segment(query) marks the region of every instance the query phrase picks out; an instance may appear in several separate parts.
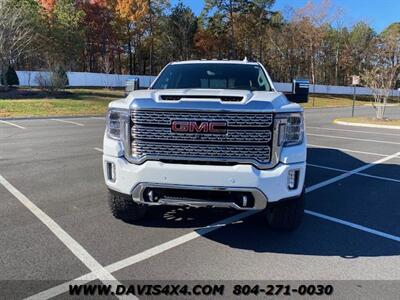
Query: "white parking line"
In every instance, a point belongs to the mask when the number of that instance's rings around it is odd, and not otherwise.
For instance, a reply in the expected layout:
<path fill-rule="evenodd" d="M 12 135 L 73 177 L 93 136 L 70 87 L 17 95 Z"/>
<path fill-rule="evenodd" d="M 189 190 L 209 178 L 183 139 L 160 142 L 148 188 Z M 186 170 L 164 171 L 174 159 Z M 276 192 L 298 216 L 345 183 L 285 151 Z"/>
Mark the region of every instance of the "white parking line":
<path fill-rule="evenodd" d="M 322 214 L 313 211 L 307 210 L 305 210 L 305 213 L 310 215 L 330 221 L 337 223 L 357 229 L 368 233 L 382 237 L 388 239 L 398 242 L 400 242 L 400 237 L 396 236 L 383 232 L 373 229 L 354 223 L 350 222 L 340 219 Z"/>
<path fill-rule="evenodd" d="M 103 153 L 103 150 L 99 148 L 95 147 L 93 149 L 99 152 Z"/>
<path fill-rule="evenodd" d="M 307 188 L 306 189 L 307 194 L 308 193 L 330 184 L 341 180 L 355 174 L 365 170 L 383 162 L 387 161 L 400 155 L 400 152 L 398 152 L 381 159 L 352 170 L 348 171 L 345 173 L 332 178 L 316 184 Z"/>
<path fill-rule="evenodd" d="M 98 119 L 105 120 L 105 117 L 97 117 L 93 116 L 89 118 L 95 119 Z"/>
<path fill-rule="evenodd" d="M 200 229 L 184 235 L 162 244 L 149 249 L 122 260 L 118 261 L 107 266 L 105 268 L 108 272 L 112 273 L 152 257 L 173 248 L 211 232 L 229 224 L 243 219 L 252 215 L 257 212 L 251 211 L 247 211 Z M 87 274 L 68 282 L 59 285 L 33 296 L 44 295 L 48 298 L 57 296 L 67 291 L 70 284 L 76 284 L 78 280 L 80 284 L 85 284 L 96 279 L 92 273 L 87 273 Z M 376 164 L 383 162 L 398 156 L 400 152 L 386 157 L 371 164 L 349 171 L 344 174 L 306 188 L 306 193 L 319 189 L 326 185 L 340 180 L 371 167 Z M 325 219 L 329 218 L 330 221 L 336 221 L 340 223 L 360 230 L 367 231 L 373 234 L 393 239 L 394 236 L 359 225 L 320 214 L 307 210 L 306 213 Z"/>
<path fill-rule="evenodd" d="M 105 267 L 108 272 L 112 273 L 137 263 L 176 247 L 190 241 L 235 222 L 250 216 L 256 213 L 256 211 L 246 211 L 212 224 L 208 226 L 201 228 L 154 247 L 124 259 L 111 264 Z M 97 279 L 92 272 L 70 281 L 59 285 L 28 298 L 29 299 L 39 299 L 56 297 L 56 296 L 68 291 L 70 284 L 85 284 L 94 280 Z"/>
<path fill-rule="evenodd" d="M 396 182 L 400 182 L 400 180 L 388 177 L 385 177 L 373 175 L 365 173 L 356 173 L 353 175 L 368 177 L 376 179 L 380 179 L 388 181 Z M 307 166 L 315 167 L 318 168 L 325 169 L 342 172 L 345 173 L 349 171 L 349 170 L 340 169 L 336 168 L 319 165 L 307 163 Z"/>
<path fill-rule="evenodd" d="M 355 153 L 371 155 L 378 156 L 386 157 L 387 155 L 388 154 L 383 154 L 379 153 L 369 152 L 354 150 L 350 149 L 342 148 L 327 146 L 318 145 L 312 144 L 307 144 L 307 146 L 315 147 L 317 148 L 330 149 L 339 150 L 345 152 Z"/>
<path fill-rule="evenodd" d="M 375 132 L 367 131 L 356 130 L 342 129 L 336 128 L 318 127 L 308 126 L 305 128 L 310 129 L 314 129 L 323 130 L 334 131 L 351 132 L 360 133 L 373 134 L 382 135 L 395 136 L 400 137 L 400 134 L 392 133 Z"/>
<path fill-rule="evenodd" d="M 6 188 L 12 195 L 38 218 L 43 224 L 47 226 L 52 233 L 84 264 L 88 267 L 96 278 L 100 280 L 105 284 L 112 284 L 115 290 L 117 284 L 120 284 L 115 277 L 100 264 L 74 239 L 65 231 L 51 218 L 43 211 L 32 202 L 23 194 L 18 190 L 1 175 L 0 176 L 0 184 Z"/>
<path fill-rule="evenodd" d="M 107 270 L 112 273 L 144 260 L 173 248 L 211 232 L 243 219 L 248 217 L 256 213 L 256 211 L 246 211 L 212 224 L 210 225 L 196 230 L 167 242 L 149 249 L 143 252 L 106 266 Z"/>
<path fill-rule="evenodd" d="M 307 133 L 307 136 L 313 136 L 331 138 L 342 139 L 355 140 L 359 141 L 372 142 L 384 144 L 389 144 L 400 145 L 400 142 L 383 141 L 381 140 L 366 139 L 354 138 L 350 137 L 336 136 L 329 135 L 315 134 Z"/>
<path fill-rule="evenodd" d="M 11 122 L 3 120 L 0 120 L 0 123 L 2 123 L 16 127 L 20 129 L 27 129 L 24 127 Z"/>
<path fill-rule="evenodd" d="M 83 124 L 72 121 L 65 120 L 61 119 L 49 119 L 51 120 L 60 122 L 64 123 L 73 124 L 79 126 L 86 126 Z"/>

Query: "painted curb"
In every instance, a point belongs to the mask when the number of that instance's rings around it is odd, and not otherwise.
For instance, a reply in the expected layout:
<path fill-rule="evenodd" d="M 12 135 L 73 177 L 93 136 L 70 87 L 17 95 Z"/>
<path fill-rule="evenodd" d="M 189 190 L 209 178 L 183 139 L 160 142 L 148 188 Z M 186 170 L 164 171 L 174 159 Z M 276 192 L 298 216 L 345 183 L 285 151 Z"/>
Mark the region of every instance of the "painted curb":
<path fill-rule="evenodd" d="M 395 107 L 400 106 L 399 104 L 387 104 L 386 107 Z M 364 104 L 364 106 L 369 107 L 373 107 L 373 105 L 371 104 Z M 383 105 L 374 105 L 377 107 L 383 107 Z"/>
<path fill-rule="evenodd" d="M 334 120 L 333 123 L 341 125 L 351 126 L 360 127 L 378 128 L 391 129 L 395 129 L 400 130 L 400 126 L 392 125 L 387 125 L 371 124 L 359 123 L 355 123 L 343 121 Z"/>

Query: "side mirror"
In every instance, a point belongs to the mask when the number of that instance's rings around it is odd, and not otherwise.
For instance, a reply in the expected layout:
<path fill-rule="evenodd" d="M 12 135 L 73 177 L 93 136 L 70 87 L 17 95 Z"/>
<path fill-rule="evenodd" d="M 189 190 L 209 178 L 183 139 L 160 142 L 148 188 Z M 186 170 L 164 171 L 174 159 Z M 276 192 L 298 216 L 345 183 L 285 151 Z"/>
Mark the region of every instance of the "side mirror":
<path fill-rule="evenodd" d="M 309 82 L 308 80 L 300 79 L 294 79 L 292 83 L 292 91 L 291 93 L 287 93 L 286 96 L 287 97 L 289 101 L 297 103 L 304 103 L 308 102 L 309 88 Z"/>
<path fill-rule="evenodd" d="M 126 96 L 131 92 L 137 90 L 139 90 L 139 78 L 134 78 L 126 81 L 125 90 L 125 96 Z"/>

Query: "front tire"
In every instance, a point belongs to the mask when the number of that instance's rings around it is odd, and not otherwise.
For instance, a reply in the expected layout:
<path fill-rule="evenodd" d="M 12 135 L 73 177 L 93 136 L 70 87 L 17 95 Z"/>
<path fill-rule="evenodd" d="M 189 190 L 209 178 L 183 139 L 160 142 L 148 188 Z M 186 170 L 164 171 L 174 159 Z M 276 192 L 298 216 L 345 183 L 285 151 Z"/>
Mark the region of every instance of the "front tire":
<path fill-rule="evenodd" d="M 266 208 L 267 221 L 270 227 L 276 229 L 294 230 L 294 229 L 298 228 L 302 221 L 304 214 L 305 200 L 305 196 L 304 192 L 298 197 L 292 198 L 284 200 L 280 203 L 272 204 Z"/>
<path fill-rule="evenodd" d="M 108 201 L 111 212 L 115 218 L 128 222 L 138 221 L 144 217 L 147 211 L 148 207 L 142 204 L 135 203 L 130 196 L 112 191 L 113 192 L 109 191 Z"/>

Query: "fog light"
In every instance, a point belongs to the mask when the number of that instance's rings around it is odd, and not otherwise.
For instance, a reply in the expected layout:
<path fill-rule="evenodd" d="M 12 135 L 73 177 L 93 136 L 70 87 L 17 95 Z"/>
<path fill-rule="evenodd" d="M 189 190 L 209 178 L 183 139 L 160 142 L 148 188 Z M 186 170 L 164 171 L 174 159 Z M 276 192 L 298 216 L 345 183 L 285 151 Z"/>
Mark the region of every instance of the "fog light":
<path fill-rule="evenodd" d="M 154 200 L 153 190 L 149 190 L 148 194 L 148 198 L 150 202 L 153 202 Z"/>
<path fill-rule="evenodd" d="M 298 170 L 289 170 L 288 175 L 288 188 L 291 190 L 296 189 L 298 185 L 299 175 L 300 171 Z"/>
<path fill-rule="evenodd" d="M 247 206 L 247 202 L 248 200 L 246 195 L 243 195 L 242 200 L 243 207 L 246 207 Z"/>
<path fill-rule="evenodd" d="M 110 162 L 108 162 L 106 163 L 107 167 L 107 177 L 109 181 L 115 182 L 116 178 L 116 173 L 115 164 Z"/>

